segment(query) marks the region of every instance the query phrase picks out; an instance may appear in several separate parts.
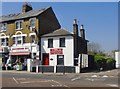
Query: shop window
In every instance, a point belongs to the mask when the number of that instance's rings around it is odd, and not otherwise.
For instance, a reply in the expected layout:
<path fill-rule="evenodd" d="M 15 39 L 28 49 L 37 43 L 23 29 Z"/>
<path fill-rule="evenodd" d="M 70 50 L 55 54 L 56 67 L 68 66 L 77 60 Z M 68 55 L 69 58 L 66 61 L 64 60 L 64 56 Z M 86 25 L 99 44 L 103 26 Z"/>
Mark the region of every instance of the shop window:
<path fill-rule="evenodd" d="M 48 48 L 53 48 L 53 39 L 48 39 Z"/>
<path fill-rule="evenodd" d="M 57 55 L 57 65 L 64 65 L 64 55 Z"/>
<path fill-rule="evenodd" d="M 60 44 L 59 42 L 60 47 L 65 47 L 65 38 L 60 38 L 59 40 Z"/>

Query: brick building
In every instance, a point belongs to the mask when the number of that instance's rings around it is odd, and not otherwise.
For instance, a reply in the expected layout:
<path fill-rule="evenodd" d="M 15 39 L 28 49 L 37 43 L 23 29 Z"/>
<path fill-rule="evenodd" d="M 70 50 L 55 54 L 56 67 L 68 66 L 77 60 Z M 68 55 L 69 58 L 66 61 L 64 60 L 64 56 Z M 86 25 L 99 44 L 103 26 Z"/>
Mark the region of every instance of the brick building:
<path fill-rule="evenodd" d="M 40 48 L 39 46 L 41 42 L 40 43 L 40 39 L 39 39 L 41 35 L 45 34 L 60 28 L 61 27 L 51 7 L 45 8 L 38 10 L 33 10 L 32 6 L 27 3 L 25 3 L 22 7 L 22 12 L 18 13 L 5 15 L 0 17 L 0 51 L 1 53 L 5 54 L 3 58 L 5 63 L 8 58 L 8 56 L 10 60 L 11 58 L 13 62 L 17 59 L 21 58 L 19 59 L 25 58 L 23 59 L 29 58 L 33 58 L 37 56 L 37 57 L 39 56 L 39 52 Z M 23 61 L 24 63 L 24 60 L 20 60 Z M 7 58 L 5 58 L 6 56 Z"/>

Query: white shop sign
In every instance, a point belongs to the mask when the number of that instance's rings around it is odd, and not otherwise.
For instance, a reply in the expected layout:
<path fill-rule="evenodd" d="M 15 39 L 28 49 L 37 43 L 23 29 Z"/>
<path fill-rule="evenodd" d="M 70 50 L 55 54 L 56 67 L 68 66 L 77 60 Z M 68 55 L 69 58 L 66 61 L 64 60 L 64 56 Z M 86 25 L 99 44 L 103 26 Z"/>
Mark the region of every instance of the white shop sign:
<path fill-rule="evenodd" d="M 30 52 L 30 49 L 28 48 L 11 48 L 11 52 Z"/>

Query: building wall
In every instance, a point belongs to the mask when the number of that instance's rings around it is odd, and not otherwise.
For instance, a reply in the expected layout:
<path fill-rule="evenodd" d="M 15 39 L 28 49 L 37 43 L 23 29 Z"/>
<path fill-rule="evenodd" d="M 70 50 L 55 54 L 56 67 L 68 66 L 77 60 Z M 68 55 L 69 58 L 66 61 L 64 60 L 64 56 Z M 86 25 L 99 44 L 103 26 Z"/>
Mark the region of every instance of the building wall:
<path fill-rule="evenodd" d="M 13 38 L 11 37 L 16 34 L 18 31 L 21 31 L 22 32 L 22 34 L 27 34 L 25 41 L 26 41 L 26 43 L 30 43 L 30 37 L 29 36 L 30 33 L 33 33 L 33 31 L 30 30 L 28 26 L 30 26 L 30 21 L 29 20 L 30 18 L 26 18 L 26 19 L 20 19 L 23 20 L 22 27 L 23 29 L 22 30 L 17 30 L 15 29 L 16 26 L 15 26 L 15 21 L 9 21 L 9 22 L 7 22 L 7 30 L 3 32 L 0 32 L 0 34 L 3 34 L 3 33 L 6 34 L 6 36 L 9 36 L 9 46 L 12 46 L 13 45 Z M 35 24 L 36 29 L 38 29 L 38 19 L 36 18 L 36 22 L 35 22 L 36 24 Z M 36 37 L 36 40 L 37 40 L 37 37 Z M 18 21 L 17 19 L 16 21 Z M 31 17 L 32 18 L 32 17 Z M 6 22 L 5 22 L 6 23 Z"/>
<path fill-rule="evenodd" d="M 49 53 L 49 66 L 50 64 L 52 66 L 57 65 L 57 54 L 51 55 L 50 54 L 50 48 L 48 48 L 48 38 L 53 38 L 53 48 L 62 48 L 63 49 L 64 61 L 64 65 L 67 66 L 73 66 L 74 64 L 74 43 L 73 45 L 74 41 L 73 43 L 73 37 L 71 36 L 61 36 L 57 37 L 51 37 L 41 38 L 41 60 L 42 58 L 42 53 Z M 62 38 L 60 37 L 65 37 L 66 41 L 65 40 L 66 43 L 66 47 L 59 47 L 59 38 Z M 50 60 L 51 58 L 54 60 Z"/>
<path fill-rule="evenodd" d="M 116 68 L 120 68 L 120 52 L 115 52 L 115 58 L 116 64 Z"/>
<path fill-rule="evenodd" d="M 53 11 L 51 7 L 49 8 L 41 14 L 38 16 L 38 20 L 39 26 L 38 27 L 40 35 L 46 34 L 58 29 L 61 27 Z"/>

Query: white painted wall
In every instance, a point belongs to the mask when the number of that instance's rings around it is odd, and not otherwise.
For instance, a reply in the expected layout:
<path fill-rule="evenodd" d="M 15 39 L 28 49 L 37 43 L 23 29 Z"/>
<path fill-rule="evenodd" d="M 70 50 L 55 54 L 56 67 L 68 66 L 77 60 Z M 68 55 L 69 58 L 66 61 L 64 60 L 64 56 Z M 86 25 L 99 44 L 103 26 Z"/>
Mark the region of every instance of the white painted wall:
<path fill-rule="evenodd" d="M 57 37 L 49 37 L 41 38 L 41 60 L 42 58 L 42 53 L 46 53 L 50 53 L 50 48 L 48 48 L 48 40 L 49 38 L 53 38 L 53 48 L 62 48 L 63 49 L 64 61 L 64 65 L 67 66 L 73 66 L 74 64 L 74 46 L 73 42 L 74 44 L 73 40 L 74 41 L 72 36 L 59 36 Z M 49 54 L 49 65 L 54 66 L 58 65 L 57 64 L 57 54 L 53 55 L 51 55 Z M 61 37 L 65 37 L 65 43 L 66 47 L 59 47 L 59 38 L 63 38 Z M 50 60 L 51 58 L 54 60 Z"/>
<path fill-rule="evenodd" d="M 115 52 L 115 56 L 116 64 L 116 68 L 120 68 L 120 52 Z"/>

